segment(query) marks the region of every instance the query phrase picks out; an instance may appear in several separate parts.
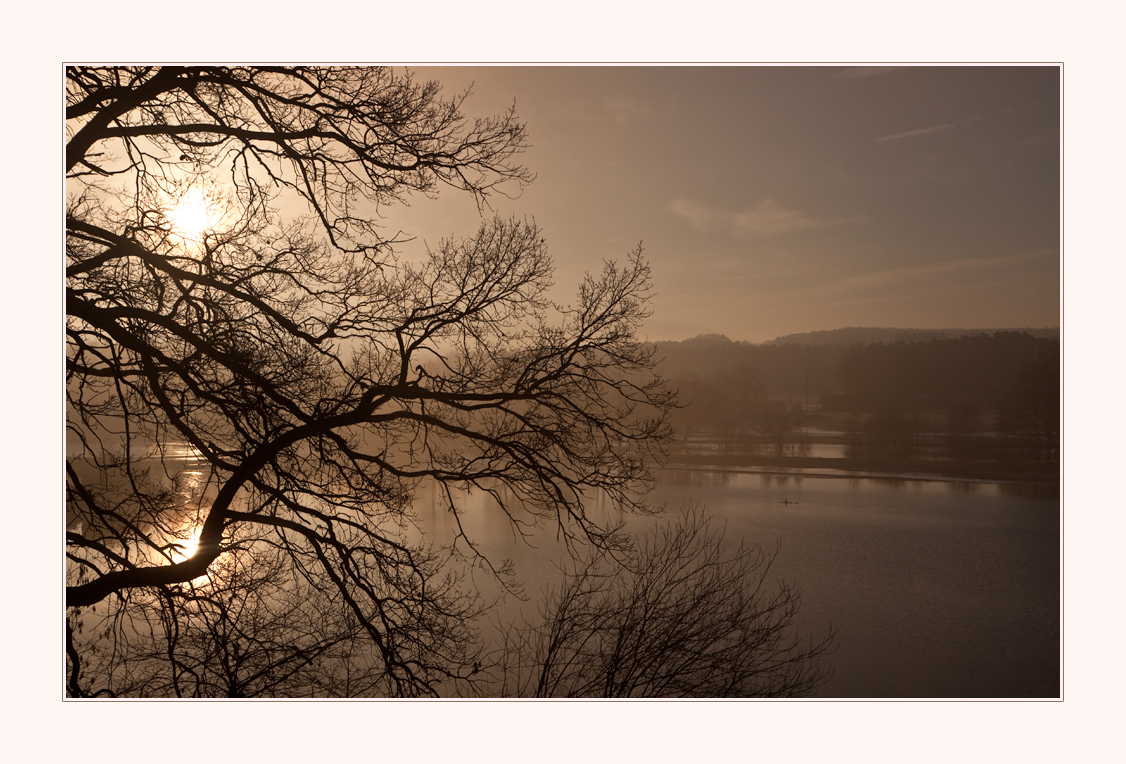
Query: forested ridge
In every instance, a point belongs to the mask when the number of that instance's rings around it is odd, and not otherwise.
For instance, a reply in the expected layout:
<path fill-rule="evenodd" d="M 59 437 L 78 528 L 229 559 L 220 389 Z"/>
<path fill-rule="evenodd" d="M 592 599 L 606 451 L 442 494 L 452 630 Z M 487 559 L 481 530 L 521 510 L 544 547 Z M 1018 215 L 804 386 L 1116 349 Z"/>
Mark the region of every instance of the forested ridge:
<path fill-rule="evenodd" d="M 789 344 L 806 344 L 813 345 L 862 344 L 906 342 L 922 342 L 934 339 L 957 339 L 965 336 L 992 335 L 998 332 L 1006 333 L 1011 332 L 1027 334 L 1034 337 L 1052 339 L 1058 339 L 1060 335 L 1059 327 L 1037 328 L 944 329 L 930 329 L 875 327 L 847 327 L 839 329 L 812 331 L 785 335 L 764 343 L 768 345 Z"/>
<path fill-rule="evenodd" d="M 1015 465 L 1058 462 L 1060 419 L 1060 343 L 1057 330 L 1042 330 L 1043 337 L 1019 330 L 967 331 L 956 337 L 936 336 L 947 330 L 869 330 L 900 340 L 855 343 L 859 330 L 839 330 L 839 341 L 819 344 L 775 341 L 759 344 L 732 341 L 721 335 L 704 335 L 687 341 L 655 343 L 661 371 L 679 392 L 682 407 L 672 418 L 686 453 L 690 440 L 712 441 L 723 453 L 741 452 L 741 457 L 797 459 L 810 456 L 809 444 L 817 439 L 845 446 L 847 458 L 900 462 L 926 458 L 966 463 L 991 462 L 1007 476 Z"/>

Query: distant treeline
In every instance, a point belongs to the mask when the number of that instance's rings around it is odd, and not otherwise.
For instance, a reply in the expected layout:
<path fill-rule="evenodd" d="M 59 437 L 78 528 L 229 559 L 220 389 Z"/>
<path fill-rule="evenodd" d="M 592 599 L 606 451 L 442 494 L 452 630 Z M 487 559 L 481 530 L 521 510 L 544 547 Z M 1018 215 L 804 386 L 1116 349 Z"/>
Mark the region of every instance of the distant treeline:
<path fill-rule="evenodd" d="M 1059 328 L 975 329 L 910 329 L 879 327 L 848 327 L 839 329 L 790 334 L 782 336 L 765 344 L 847 345 L 904 342 L 922 342 L 934 339 L 957 339 L 964 336 L 991 335 L 998 333 L 1023 333 L 1035 337 L 1051 339 L 1059 339 Z"/>
<path fill-rule="evenodd" d="M 680 342 L 656 342 L 658 357 L 662 359 L 657 369 L 682 392 L 682 399 L 690 392 L 698 394 L 689 397 L 692 401 L 729 390 L 737 396 L 750 394 L 774 397 L 790 397 L 800 401 L 807 394 L 817 396 L 839 392 L 838 373 L 839 365 L 849 348 L 845 345 L 754 344 L 732 341 L 725 336 L 711 334 Z"/>
<path fill-rule="evenodd" d="M 1030 386 L 1056 382 L 1050 397 L 1058 403 L 1060 351 L 1059 342 L 1014 332 L 998 332 L 992 335 L 980 335 L 916 343 L 873 344 L 850 349 L 839 363 L 840 406 L 862 410 L 940 408 L 962 405 L 1004 408 L 1015 399 L 1026 395 Z"/>
<path fill-rule="evenodd" d="M 677 412 L 673 421 L 683 439 L 709 431 L 726 440 L 749 432 L 760 444 L 773 444 L 778 455 L 801 443 L 800 432 L 820 415 L 845 415 L 855 453 L 861 455 L 869 445 L 885 444 L 890 449 L 909 449 L 934 441 L 966 451 L 1004 440 L 1040 456 L 1059 452 L 1060 348 L 1057 330 L 1041 330 L 1050 336 L 1035 336 L 1025 331 L 965 332 L 956 338 L 938 337 L 924 331 L 907 332 L 897 341 L 865 343 L 852 341 L 859 331 L 882 332 L 889 336 L 904 330 L 838 330 L 838 342 L 815 344 L 734 342 L 720 335 L 706 335 L 682 342 L 657 342 L 661 371 L 679 391 L 684 408 Z"/>

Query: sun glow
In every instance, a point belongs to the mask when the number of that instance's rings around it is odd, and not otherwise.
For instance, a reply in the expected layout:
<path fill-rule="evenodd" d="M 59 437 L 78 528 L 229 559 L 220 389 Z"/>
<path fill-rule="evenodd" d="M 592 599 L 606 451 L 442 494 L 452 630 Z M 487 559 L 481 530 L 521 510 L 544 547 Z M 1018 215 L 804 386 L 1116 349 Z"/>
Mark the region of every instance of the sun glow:
<path fill-rule="evenodd" d="M 202 242 L 206 234 L 213 231 L 222 216 L 215 201 L 200 187 L 192 186 L 167 210 L 166 215 L 171 225 L 171 232 L 181 239 L 197 243 Z"/>
<path fill-rule="evenodd" d="M 197 552 L 199 548 L 200 537 L 202 530 L 202 525 L 196 525 L 192 528 L 192 532 L 185 538 L 177 540 L 173 551 L 172 562 L 177 563 L 185 562 L 193 557 Z M 203 575 L 193 578 L 190 583 L 196 585 L 201 585 L 205 583 L 209 580 L 209 573 L 204 571 Z"/>
<path fill-rule="evenodd" d="M 186 538 L 177 542 L 177 554 L 186 560 L 192 558 L 198 549 L 202 526 L 195 528 L 192 534 Z"/>

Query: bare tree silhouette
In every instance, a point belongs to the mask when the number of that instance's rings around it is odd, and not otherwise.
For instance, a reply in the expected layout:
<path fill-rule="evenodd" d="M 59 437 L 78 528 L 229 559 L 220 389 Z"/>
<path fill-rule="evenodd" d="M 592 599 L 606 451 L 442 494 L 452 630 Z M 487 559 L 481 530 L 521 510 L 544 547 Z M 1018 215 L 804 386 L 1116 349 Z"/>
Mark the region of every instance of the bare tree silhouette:
<path fill-rule="evenodd" d="M 801 592 L 786 582 L 771 581 L 770 568 L 779 550 L 724 545 L 724 537 L 697 508 L 688 510 L 675 522 L 655 526 L 623 563 L 596 551 L 572 563 L 562 583 L 549 591 L 542 602 L 538 618 L 507 632 L 495 663 L 498 694 L 527 697 L 788 697 L 808 694 L 831 676 L 819 660 L 834 648 L 835 635 L 831 632 L 819 640 L 801 638 L 794 625 Z"/>
<path fill-rule="evenodd" d="M 462 535 L 452 550 L 428 547 L 411 521 L 412 488 L 424 477 L 449 487 L 473 485 L 520 502 L 576 540 L 611 548 L 624 543 L 614 528 L 594 521 L 584 509 L 584 491 L 602 490 L 625 509 L 642 509 L 636 491 L 667 432 L 663 418 L 672 398 L 651 371 L 650 351 L 633 334 L 645 314 L 649 271 L 638 250 L 583 282 L 574 306 L 555 306 L 544 296 L 553 271 L 544 240 L 533 223 L 488 219 L 472 237 L 441 241 L 422 263 L 402 261 L 378 224 L 380 210 L 413 192 L 434 193 L 441 185 L 471 193 L 483 204 L 500 183 L 525 184 L 532 176 L 513 161 L 525 145 L 524 129 L 513 114 L 470 122 L 460 112 L 464 95 L 443 101 L 437 84 L 373 68 L 74 68 L 67 69 L 67 417 L 68 607 L 111 609 L 111 624 L 147 609 L 215 608 L 217 595 L 193 596 L 190 581 L 219 574 L 216 562 L 240 549 L 281 551 L 278 575 L 312 588 L 343 609 L 371 642 L 391 694 L 432 693 L 438 682 L 463 675 L 465 624 L 476 604 L 445 571 L 450 552 L 475 559 L 473 540 Z M 177 493 L 171 443 L 186 449 L 204 489 L 189 507 Z M 181 223 L 184 200 L 196 195 L 195 229 Z M 176 546 L 194 532 L 199 547 L 185 557 Z M 278 213 L 300 203 L 309 218 Z"/>
<path fill-rule="evenodd" d="M 675 398 L 653 371 L 652 349 L 635 336 L 647 313 L 650 271 L 639 248 L 582 281 L 573 305 L 558 305 L 546 297 L 553 271 L 545 240 L 533 222 L 486 217 L 474 235 L 441 241 L 413 260 L 400 252 L 407 235 L 380 227 L 387 206 L 446 188 L 469 193 L 486 212 L 491 195 L 533 180 L 517 162 L 526 132 L 513 113 L 470 121 L 461 111 L 467 93 L 444 99 L 438 86 L 383 68 L 262 67 L 72 67 L 66 73 L 67 688 L 73 696 L 432 695 L 486 677 L 474 622 L 488 604 L 462 578 L 475 565 L 512 586 L 511 569 L 486 558 L 460 524 L 457 490 L 473 488 L 490 493 L 517 533 L 552 524 L 577 554 L 587 547 L 620 559 L 634 559 L 620 525 L 587 510 L 595 493 L 625 512 L 650 512 L 641 497 L 670 433 L 666 419 Z M 421 480 L 435 481 L 460 530 L 448 544 L 433 544 L 413 512 L 413 493 Z"/>

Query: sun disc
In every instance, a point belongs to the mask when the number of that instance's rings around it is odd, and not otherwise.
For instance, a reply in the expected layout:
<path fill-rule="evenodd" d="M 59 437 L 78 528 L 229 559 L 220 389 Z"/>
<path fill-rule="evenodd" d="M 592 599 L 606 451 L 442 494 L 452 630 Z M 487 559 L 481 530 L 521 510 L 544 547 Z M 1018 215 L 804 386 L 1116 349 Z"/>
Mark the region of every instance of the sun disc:
<path fill-rule="evenodd" d="M 181 238 L 196 241 L 201 241 L 206 233 L 213 228 L 212 213 L 212 202 L 203 190 L 193 187 L 187 191 L 175 205 L 168 211 L 167 215 L 172 225 L 172 232 Z"/>

